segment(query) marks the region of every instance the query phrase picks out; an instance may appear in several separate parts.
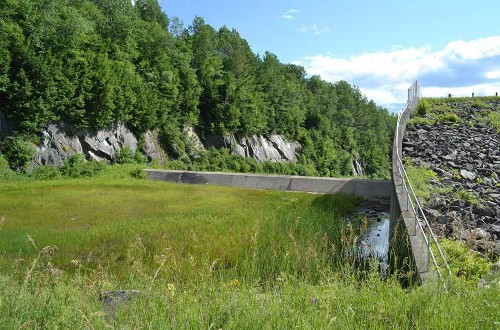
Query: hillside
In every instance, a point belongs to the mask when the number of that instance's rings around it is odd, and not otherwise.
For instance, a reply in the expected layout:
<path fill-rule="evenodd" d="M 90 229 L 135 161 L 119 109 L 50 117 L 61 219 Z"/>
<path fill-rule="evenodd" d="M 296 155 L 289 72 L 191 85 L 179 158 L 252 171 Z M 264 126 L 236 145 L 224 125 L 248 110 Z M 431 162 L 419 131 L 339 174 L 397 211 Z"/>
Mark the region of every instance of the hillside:
<path fill-rule="evenodd" d="M 419 115 L 411 120 L 405 134 L 403 145 L 403 154 L 409 166 L 409 171 L 414 178 L 424 202 L 425 212 L 441 235 L 448 237 L 467 241 L 470 246 L 486 255 L 500 256 L 500 100 L 496 98 L 452 99 L 425 99 L 419 106 Z"/>
<path fill-rule="evenodd" d="M 391 141 L 396 118 L 361 94 L 358 88 L 344 81 L 332 84 L 316 76 L 308 77 L 303 67 L 281 63 L 274 54 L 256 55 L 236 30 L 223 27 L 217 31 L 198 16 L 186 29 L 178 19 L 170 19 L 161 9 L 156 0 L 137 0 L 133 6 L 129 0 L 79 1 L 57 0 L 7 0 L 0 3 L 0 111 L 13 127 L 3 135 L 14 135 L 27 143 L 42 144 L 44 130 L 52 123 L 71 127 L 71 132 L 82 135 L 122 123 L 135 133 L 140 145 L 142 135 L 155 130 L 170 159 L 193 160 L 186 128 L 193 127 L 204 143 L 214 138 L 237 136 L 239 140 L 246 137 L 278 135 L 301 144 L 301 153 L 297 160 L 309 175 L 336 176 L 353 174 L 353 167 L 361 166 L 365 175 L 371 177 L 389 177 Z"/>

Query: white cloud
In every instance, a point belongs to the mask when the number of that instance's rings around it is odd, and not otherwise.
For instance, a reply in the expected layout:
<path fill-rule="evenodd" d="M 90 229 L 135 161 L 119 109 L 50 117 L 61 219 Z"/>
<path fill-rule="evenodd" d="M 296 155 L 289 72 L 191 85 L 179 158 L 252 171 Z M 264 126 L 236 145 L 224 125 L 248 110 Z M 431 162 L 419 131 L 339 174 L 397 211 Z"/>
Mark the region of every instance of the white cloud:
<path fill-rule="evenodd" d="M 445 96 L 449 93 L 459 96 L 469 95 L 473 92 L 477 95 L 491 95 L 500 90 L 500 35 L 468 41 L 459 40 L 451 42 L 442 49 L 434 50 L 428 45 L 405 48 L 399 45 L 393 46 L 391 50 L 358 54 L 345 58 L 329 54 L 310 56 L 294 63 L 304 66 L 310 75 L 321 75 L 323 79 L 333 82 L 340 80 L 345 80 L 360 87 L 361 91 L 378 104 L 397 110 L 390 104 L 401 104 L 405 102 L 407 89 L 415 79 L 419 80 L 423 88 L 424 96 Z"/>
<path fill-rule="evenodd" d="M 299 10 L 295 9 L 291 9 L 287 11 L 282 15 L 282 18 L 289 19 L 294 19 L 296 14 L 299 14 L 300 12 Z"/>
<path fill-rule="evenodd" d="M 302 26 L 296 30 L 298 32 L 305 33 L 309 30 L 304 26 Z"/>
<path fill-rule="evenodd" d="M 297 32 L 304 33 L 312 33 L 315 35 L 319 35 L 330 32 L 330 28 L 328 27 L 320 27 L 316 24 L 314 24 L 309 27 L 303 26 L 302 26 L 296 29 Z"/>
<path fill-rule="evenodd" d="M 493 80 L 500 79 L 500 70 L 495 70 L 493 71 L 489 71 L 484 74 L 485 78 Z"/>
<path fill-rule="evenodd" d="M 473 93 L 477 96 L 491 96 L 500 91 L 500 81 L 489 84 L 479 84 L 468 86 L 451 88 L 445 87 L 431 86 L 422 88 L 422 92 L 424 96 L 431 97 L 442 97 L 446 96 L 451 93 L 453 97 L 454 96 L 469 96 Z"/>

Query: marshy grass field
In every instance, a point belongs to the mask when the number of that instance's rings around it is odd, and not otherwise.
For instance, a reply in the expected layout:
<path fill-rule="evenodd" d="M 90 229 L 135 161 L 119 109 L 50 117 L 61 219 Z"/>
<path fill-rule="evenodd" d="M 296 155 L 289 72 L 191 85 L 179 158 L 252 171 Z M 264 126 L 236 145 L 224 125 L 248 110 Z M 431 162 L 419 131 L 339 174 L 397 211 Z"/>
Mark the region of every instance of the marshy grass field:
<path fill-rule="evenodd" d="M 352 251 L 368 223 L 352 217 L 361 199 L 346 195 L 325 195 L 241 189 L 224 187 L 180 185 L 132 178 L 129 174 L 133 166 L 115 166 L 92 178 L 47 180 L 13 180 L 0 182 L 0 329 L 32 328 L 41 329 L 75 328 L 200 329 L 319 329 L 323 328 L 356 329 L 370 328 L 489 329 L 500 328 L 500 289 L 497 281 L 479 289 L 476 283 L 457 278 L 448 293 L 438 284 L 403 287 L 399 280 L 408 275 L 394 270 L 387 280 L 381 278 L 375 261 L 361 268 Z M 101 291 L 139 289 L 142 293 L 110 314 L 99 298 Z"/>

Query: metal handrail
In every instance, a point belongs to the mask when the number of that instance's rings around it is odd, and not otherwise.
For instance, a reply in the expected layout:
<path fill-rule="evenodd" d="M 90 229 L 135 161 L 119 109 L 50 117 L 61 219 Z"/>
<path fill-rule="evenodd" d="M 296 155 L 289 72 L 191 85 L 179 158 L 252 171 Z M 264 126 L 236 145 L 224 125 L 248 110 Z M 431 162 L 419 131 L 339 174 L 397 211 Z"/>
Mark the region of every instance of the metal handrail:
<path fill-rule="evenodd" d="M 396 150 L 396 155 L 397 173 L 402 181 L 402 194 L 406 189 L 407 209 L 410 205 L 415 217 L 415 227 L 420 229 L 433 264 L 434 264 L 438 277 L 442 279 L 443 277 L 438 265 L 436 258 L 431 248 L 431 243 L 434 243 L 448 273 L 448 283 L 443 283 L 445 290 L 451 285 L 452 277 L 452 273 L 446 258 L 428 221 L 424 213 L 420 203 L 415 193 L 404 166 L 400 152 L 400 126 L 403 115 L 410 115 L 415 103 L 419 101 L 421 97 L 421 91 L 418 82 L 416 80 L 408 90 L 408 101 L 398 114 L 394 147 Z"/>

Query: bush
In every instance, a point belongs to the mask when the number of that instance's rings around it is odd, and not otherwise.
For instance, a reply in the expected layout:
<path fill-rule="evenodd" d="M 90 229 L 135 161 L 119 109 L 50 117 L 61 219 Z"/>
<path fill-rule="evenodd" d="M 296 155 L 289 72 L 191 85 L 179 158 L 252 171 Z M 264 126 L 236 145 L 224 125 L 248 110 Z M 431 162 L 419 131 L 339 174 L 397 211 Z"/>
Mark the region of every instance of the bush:
<path fill-rule="evenodd" d="M 5 158 L 8 162 L 11 169 L 16 170 L 24 170 L 35 154 L 35 150 L 31 147 L 26 137 L 22 136 L 8 136 L 3 142 L 0 148 Z"/>
<path fill-rule="evenodd" d="M 53 166 L 41 166 L 35 169 L 34 169 L 31 175 L 34 179 L 39 180 L 48 180 L 57 179 L 62 177 L 61 171 L 57 167 Z"/>
<path fill-rule="evenodd" d="M 10 168 L 9 165 L 8 161 L 6 160 L 4 156 L 0 155 L 0 180 L 4 180 L 9 178 L 14 174 Z"/>
<path fill-rule="evenodd" d="M 460 190 L 456 191 L 455 196 L 458 200 L 464 200 L 471 204 L 472 205 L 477 206 L 481 206 L 480 202 L 478 198 L 473 192 L 465 190 L 466 189 L 458 189 Z"/>
<path fill-rule="evenodd" d="M 135 162 L 134 157 L 134 153 L 130 148 L 126 147 L 124 147 L 116 152 L 114 162 L 120 164 L 128 164 L 133 163 Z"/>
<path fill-rule="evenodd" d="M 421 99 L 418 104 L 417 107 L 416 112 L 418 116 L 422 117 L 426 116 L 429 109 L 429 106 L 426 100 L 422 99 Z"/>
<path fill-rule="evenodd" d="M 447 257 L 451 270 L 456 276 L 465 278 L 467 281 L 476 282 L 480 280 L 483 277 L 489 274 L 491 267 L 491 263 L 484 259 L 476 252 L 470 250 L 465 242 L 461 241 L 454 241 L 446 239 L 440 240 L 440 245 L 444 253 Z"/>
<path fill-rule="evenodd" d="M 492 106 L 483 101 L 477 99 L 473 101 L 471 106 L 472 108 L 481 109 L 490 109 L 491 107 Z"/>
<path fill-rule="evenodd" d="M 461 120 L 459 116 L 457 114 L 449 112 L 441 115 L 438 117 L 438 121 L 439 123 L 448 122 L 459 123 Z"/>
<path fill-rule="evenodd" d="M 65 176 L 74 178 L 95 176 L 95 175 L 104 169 L 105 165 L 104 163 L 95 161 L 86 161 L 84 155 L 80 154 L 75 154 L 65 161 L 64 165 L 61 169 L 62 174 Z"/>
<path fill-rule="evenodd" d="M 136 150 L 134 155 L 134 159 L 135 163 L 140 164 L 146 164 L 148 160 L 146 156 L 142 154 L 139 150 Z"/>
<path fill-rule="evenodd" d="M 146 179 L 147 177 L 146 173 L 145 173 L 143 168 L 138 167 L 136 168 L 130 172 L 131 177 L 138 179 Z"/>

